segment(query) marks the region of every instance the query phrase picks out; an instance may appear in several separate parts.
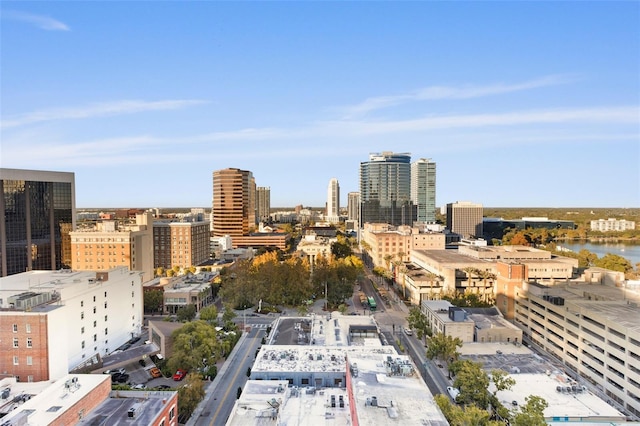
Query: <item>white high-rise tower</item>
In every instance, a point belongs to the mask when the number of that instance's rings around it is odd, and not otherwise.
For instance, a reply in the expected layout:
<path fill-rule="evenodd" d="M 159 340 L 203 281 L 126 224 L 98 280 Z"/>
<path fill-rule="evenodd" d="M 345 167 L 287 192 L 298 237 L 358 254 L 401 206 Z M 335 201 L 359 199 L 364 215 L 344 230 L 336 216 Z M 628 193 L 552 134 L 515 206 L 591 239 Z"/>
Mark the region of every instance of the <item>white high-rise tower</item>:
<path fill-rule="evenodd" d="M 332 223 L 336 223 L 339 222 L 340 198 L 340 191 L 339 184 L 337 178 L 332 178 L 329 182 L 327 194 L 326 216 L 326 220 Z"/>

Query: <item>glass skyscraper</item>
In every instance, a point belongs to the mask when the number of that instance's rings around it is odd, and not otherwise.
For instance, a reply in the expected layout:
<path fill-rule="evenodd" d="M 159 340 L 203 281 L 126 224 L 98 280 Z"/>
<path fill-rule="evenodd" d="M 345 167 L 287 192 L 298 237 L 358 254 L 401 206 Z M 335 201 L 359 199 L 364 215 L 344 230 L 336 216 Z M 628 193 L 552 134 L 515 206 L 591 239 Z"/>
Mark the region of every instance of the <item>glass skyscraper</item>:
<path fill-rule="evenodd" d="M 0 169 L 0 189 L 2 193 L 0 200 L 0 209 L 3 219 L 0 223 L 0 276 L 6 276 L 31 270 L 56 270 L 70 267 L 69 247 L 63 248 L 64 242 L 69 243 L 68 232 L 75 229 L 75 177 L 73 173 L 10 169 Z"/>
<path fill-rule="evenodd" d="M 422 159 L 416 161 L 411 164 L 411 198 L 417 209 L 417 222 L 428 223 L 435 223 L 436 219 L 436 163 L 430 159 Z"/>
<path fill-rule="evenodd" d="M 411 158 L 409 153 L 382 152 L 370 154 L 369 161 L 360 163 L 360 228 L 366 223 L 387 223 L 393 225 L 412 225 L 415 220 L 415 208 L 411 200 Z"/>

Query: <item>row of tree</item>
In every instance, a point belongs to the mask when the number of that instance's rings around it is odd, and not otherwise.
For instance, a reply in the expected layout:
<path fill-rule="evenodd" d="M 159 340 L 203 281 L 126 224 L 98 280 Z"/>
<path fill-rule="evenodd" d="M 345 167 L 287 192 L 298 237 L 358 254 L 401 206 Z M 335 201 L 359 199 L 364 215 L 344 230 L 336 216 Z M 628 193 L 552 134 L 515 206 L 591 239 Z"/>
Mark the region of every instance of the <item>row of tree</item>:
<path fill-rule="evenodd" d="M 363 270 L 362 262 L 355 256 L 349 255 L 344 258 L 317 256 L 312 266 L 305 257 L 292 256 L 281 262 L 275 253 L 266 253 L 251 260 L 240 261 L 233 268 L 223 269 L 221 295 L 224 300 L 232 304 L 236 308 L 244 308 L 257 305 L 261 300 L 264 304 L 275 305 L 300 306 L 316 296 L 323 295 L 326 289 L 328 294 L 326 295 L 329 305 L 336 307 L 344 302 L 344 300 L 352 295 L 354 283 Z"/>

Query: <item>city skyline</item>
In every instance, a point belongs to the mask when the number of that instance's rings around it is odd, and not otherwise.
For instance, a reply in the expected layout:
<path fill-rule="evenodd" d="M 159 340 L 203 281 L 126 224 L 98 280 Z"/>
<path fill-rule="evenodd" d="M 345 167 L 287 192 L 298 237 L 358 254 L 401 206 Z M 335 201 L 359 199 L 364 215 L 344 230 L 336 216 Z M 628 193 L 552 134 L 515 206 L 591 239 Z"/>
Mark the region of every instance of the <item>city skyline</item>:
<path fill-rule="evenodd" d="M 77 207 L 211 207 L 211 173 L 216 170 L 234 168 L 251 171 L 258 186 L 270 187 L 271 206 L 325 206 L 329 178 L 336 177 L 341 185 L 340 205 L 347 206 L 347 193 L 359 190 L 359 166 L 372 152 L 409 152 L 412 159 L 429 158 L 438 164 L 437 205 L 466 200 L 492 207 L 640 207 L 640 27 L 638 2 L 448 3 L 439 2 L 367 3 L 274 3 L 175 2 L 153 3 L 5 2 L 0 6 L 3 74 L 1 80 L 0 168 L 75 172 Z"/>

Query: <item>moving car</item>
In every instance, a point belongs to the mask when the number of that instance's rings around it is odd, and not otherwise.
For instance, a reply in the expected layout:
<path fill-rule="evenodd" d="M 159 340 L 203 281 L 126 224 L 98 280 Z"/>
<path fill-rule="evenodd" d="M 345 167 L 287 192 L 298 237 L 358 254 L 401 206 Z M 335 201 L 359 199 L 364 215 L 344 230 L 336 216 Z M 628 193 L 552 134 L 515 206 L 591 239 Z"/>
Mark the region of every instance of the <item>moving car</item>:
<path fill-rule="evenodd" d="M 404 332 L 407 336 L 411 336 L 413 335 L 413 331 L 409 328 L 404 328 Z"/>
<path fill-rule="evenodd" d="M 183 380 L 187 373 L 187 371 L 180 369 L 179 368 L 173 376 L 173 380 L 175 381 L 179 381 Z"/>

